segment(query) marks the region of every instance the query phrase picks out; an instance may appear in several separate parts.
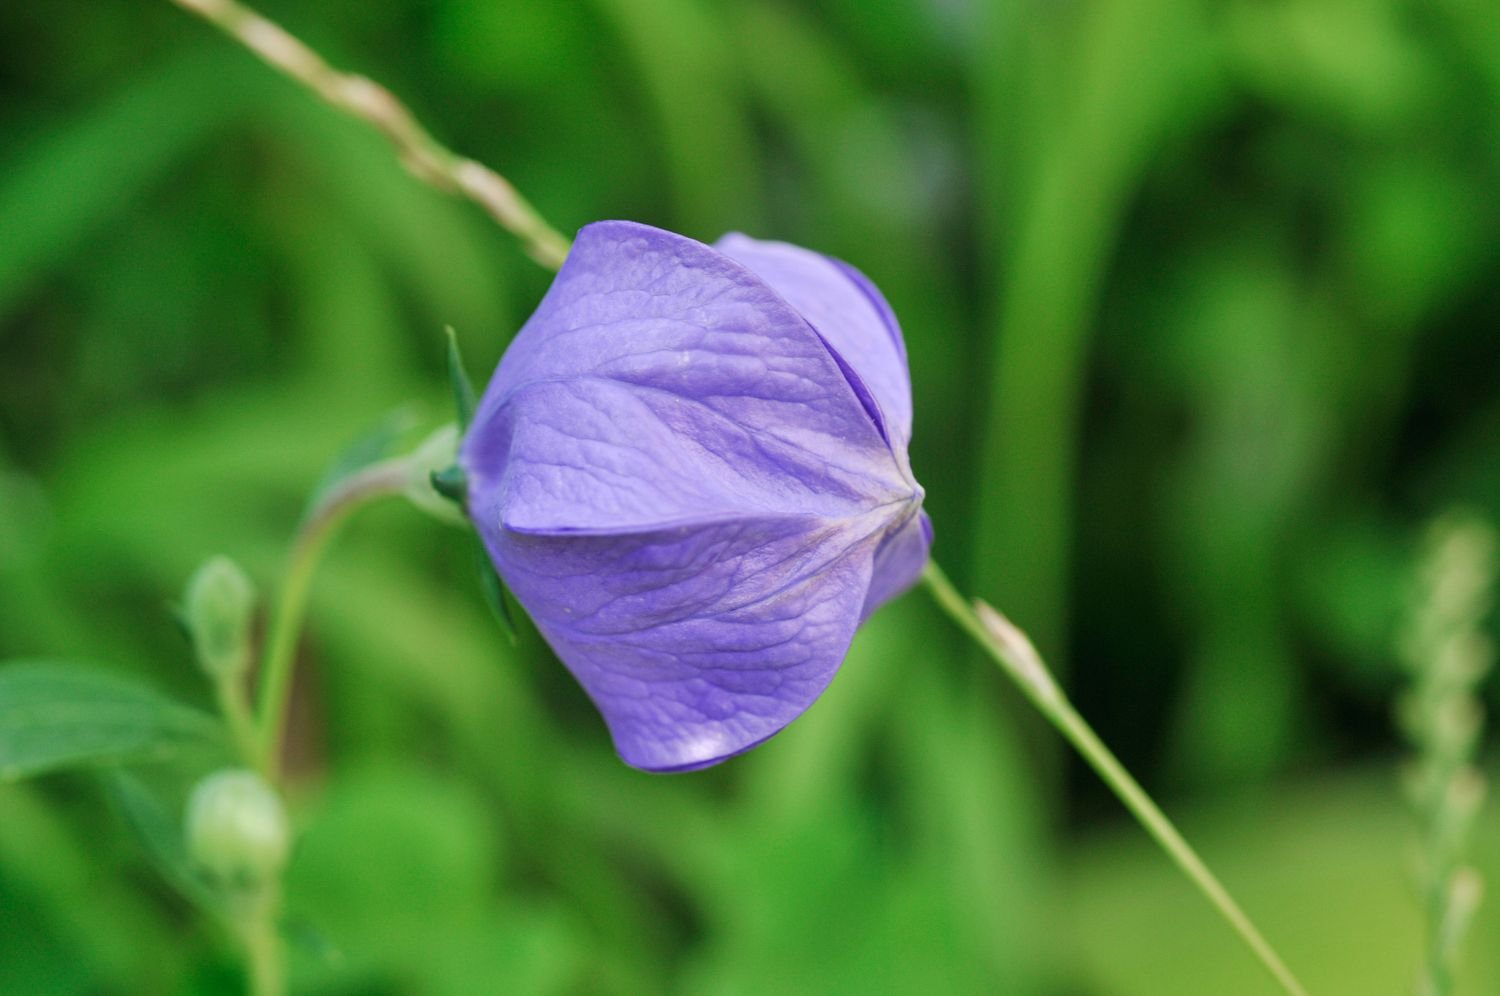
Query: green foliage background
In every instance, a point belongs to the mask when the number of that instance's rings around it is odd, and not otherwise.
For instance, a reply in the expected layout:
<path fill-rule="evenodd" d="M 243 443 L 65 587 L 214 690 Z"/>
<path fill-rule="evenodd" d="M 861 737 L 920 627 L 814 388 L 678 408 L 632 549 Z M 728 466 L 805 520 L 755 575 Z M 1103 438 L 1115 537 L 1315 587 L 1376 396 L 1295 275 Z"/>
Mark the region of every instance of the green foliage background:
<path fill-rule="evenodd" d="M 1393 648 L 1419 527 L 1455 502 L 1500 516 L 1500 16 L 1483 0 L 1122 0 L 864 3 L 859 0 L 587 0 L 577 3 L 279 1 L 264 9 L 333 60 L 390 84 L 447 143 L 500 169 L 565 232 L 596 218 L 630 217 L 710 240 L 729 228 L 806 244 L 851 260 L 881 285 L 907 330 L 916 390 L 915 462 L 938 533 L 936 554 L 963 587 L 1004 607 L 1058 663 L 1081 708 L 1174 815 L 1315 993 L 1407 992 L 1420 945 L 1389 710 L 1401 683 Z M 395 504 L 363 514 L 335 549 L 317 587 L 293 713 L 291 773 L 299 840 L 289 879 L 297 988 L 303 992 L 1251 994 L 1270 991 L 1256 964 L 1108 797 L 916 592 L 870 622 L 824 700 L 767 746 L 704 774 L 655 778 L 621 766 L 587 701 L 530 630 L 508 645 L 471 582 L 464 540 Z M 273 590 L 304 497 L 346 441 L 407 398 L 434 422 L 445 416 L 442 326 L 456 325 L 475 369 L 491 367 L 550 279 L 483 217 L 405 176 L 385 147 L 165 2 L 0 6 L 0 655 L 97 659 L 206 707 L 208 696 L 166 608 L 196 563 L 223 551 Z M 236 952 L 159 879 L 102 782 L 82 774 L 0 786 L 0 992 L 214 993 L 239 986 Z M 1467 992 L 1500 992 L 1500 902 L 1488 904 L 1469 943 Z M 1477 833 L 1480 865 L 1500 883 L 1500 823 L 1492 813 Z M 148 766 L 140 776 L 180 801 L 183 777 Z"/>

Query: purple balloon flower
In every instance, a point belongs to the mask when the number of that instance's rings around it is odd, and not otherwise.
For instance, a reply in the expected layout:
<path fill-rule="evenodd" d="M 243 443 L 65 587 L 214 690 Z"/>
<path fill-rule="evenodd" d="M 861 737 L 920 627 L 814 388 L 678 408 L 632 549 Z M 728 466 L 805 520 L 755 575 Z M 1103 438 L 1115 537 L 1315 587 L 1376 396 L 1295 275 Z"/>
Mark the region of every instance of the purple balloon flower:
<path fill-rule="evenodd" d="M 907 456 L 913 410 L 904 344 L 892 310 L 868 279 L 845 263 L 793 246 L 730 234 L 713 246 L 628 221 L 584 227 L 550 290 L 502 359 L 461 448 L 470 514 L 504 581 L 602 712 L 624 761 L 657 772 L 709 767 L 770 737 L 807 709 L 833 678 L 860 621 L 919 578 L 932 536 Z"/>

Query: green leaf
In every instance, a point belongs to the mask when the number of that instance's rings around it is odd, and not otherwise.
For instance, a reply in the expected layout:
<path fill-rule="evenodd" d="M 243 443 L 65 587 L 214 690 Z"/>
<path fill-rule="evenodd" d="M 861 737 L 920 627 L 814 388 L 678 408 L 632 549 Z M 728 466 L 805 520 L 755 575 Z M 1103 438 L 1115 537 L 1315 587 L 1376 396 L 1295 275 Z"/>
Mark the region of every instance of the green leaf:
<path fill-rule="evenodd" d="M 472 383 L 467 374 L 458 345 L 456 330 L 449 325 L 446 329 L 447 343 L 447 363 L 449 377 L 454 396 L 458 424 L 461 432 L 468 428 L 476 408 L 476 394 Z"/>
<path fill-rule="evenodd" d="M 216 48 L 205 47 L 129 80 L 117 80 L 99 105 L 52 118 L 59 124 L 21 143 L 21 153 L 8 161 L 0 175 L 0 229 L 7 234 L 0 256 L 0 311 L 9 311 L 37 278 L 115 216 L 140 203 L 143 193 L 194 149 L 266 92 L 260 77 L 226 61 Z"/>
<path fill-rule="evenodd" d="M 103 763 L 164 759 L 186 748 L 222 741 L 222 728 L 211 716 L 168 700 L 142 684 L 108 672 L 66 662 L 27 660 L 0 666 L 0 781 L 11 781 L 55 770 Z"/>
<path fill-rule="evenodd" d="M 128 772 L 118 770 L 105 773 L 105 781 L 111 796 L 125 820 L 134 832 L 163 878 L 188 899 L 209 912 L 222 913 L 224 906 L 222 899 L 196 869 L 188 856 L 183 836 L 181 821 L 156 792 L 138 777 Z"/>

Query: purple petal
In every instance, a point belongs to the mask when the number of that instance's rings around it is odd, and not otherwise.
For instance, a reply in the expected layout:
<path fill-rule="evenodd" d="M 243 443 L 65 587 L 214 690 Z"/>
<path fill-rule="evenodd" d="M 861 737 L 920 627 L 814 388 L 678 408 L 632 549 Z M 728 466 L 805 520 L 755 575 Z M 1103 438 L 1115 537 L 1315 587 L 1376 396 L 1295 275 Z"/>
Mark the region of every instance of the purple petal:
<path fill-rule="evenodd" d="M 760 743 L 805 711 L 830 682 L 849 646 L 869 582 L 874 542 L 865 529 L 880 525 L 873 517 L 850 523 L 806 517 L 767 517 L 623 536 L 538 536 L 505 531 L 484 534 L 501 572 L 554 650 L 596 702 L 626 763 L 648 770 L 685 770 L 706 766 Z"/>
<path fill-rule="evenodd" d="M 931 521 L 925 512 L 920 512 L 900 528 L 886 535 L 875 554 L 872 579 L 861 613 L 861 622 L 883 604 L 908 590 L 919 580 L 928 560 L 933 534 Z"/>
<path fill-rule="evenodd" d="M 615 531 L 787 509 L 826 515 L 852 515 L 873 502 L 902 500 L 916 487 L 867 416 L 860 399 L 817 333 L 756 275 L 699 242 L 633 223 L 607 222 L 585 227 L 543 303 L 506 352 L 465 442 L 463 460 L 471 478 L 471 512 L 476 522 L 532 531 Z"/>
<path fill-rule="evenodd" d="M 751 269 L 799 312 L 829 343 L 868 386 L 878 404 L 892 438 L 892 445 L 903 451 L 910 441 L 912 424 L 911 391 L 904 344 L 895 317 L 882 295 L 862 274 L 846 263 L 787 243 L 757 240 L 734 232 L 717 241 L 715 248 Z"/>

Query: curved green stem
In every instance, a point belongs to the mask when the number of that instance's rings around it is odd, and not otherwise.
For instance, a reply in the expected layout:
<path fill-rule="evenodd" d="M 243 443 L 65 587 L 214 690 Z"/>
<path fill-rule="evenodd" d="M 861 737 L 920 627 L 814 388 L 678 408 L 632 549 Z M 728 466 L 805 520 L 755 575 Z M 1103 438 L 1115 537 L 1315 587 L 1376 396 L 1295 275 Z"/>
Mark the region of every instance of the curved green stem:
<path fill-rule="evenodd" d="M 1236 902 L 1156 804 L 1074 708 L 1024 634 L 985 602 L 966 602 L 935 562 L 929 562 L 922 579 L 940 607 L 999 664 L 1004 672 L 1021 688 L 1022 692 L 1097 773 L 1174 862 L 1226 920 L 1285 991 L 1293 996 L 1306 996 L 1304 989 Z"/>
<path fill-rule="evenodd" d="M 372 465 L 345 479 L 316 504 L 304 521 L 294 541 L 288 571 L 274 611 L 261 672 L 259 695 L 259 728 L 257 766 L 264 777 L 274 785 L 278 780 L 281 741 L 297 649 L 313 578 L 328 543 L 352 511 L 371 500 L 401 492 L 409 479 L 410 469 L 404 461 L 390 460 Z"/>

